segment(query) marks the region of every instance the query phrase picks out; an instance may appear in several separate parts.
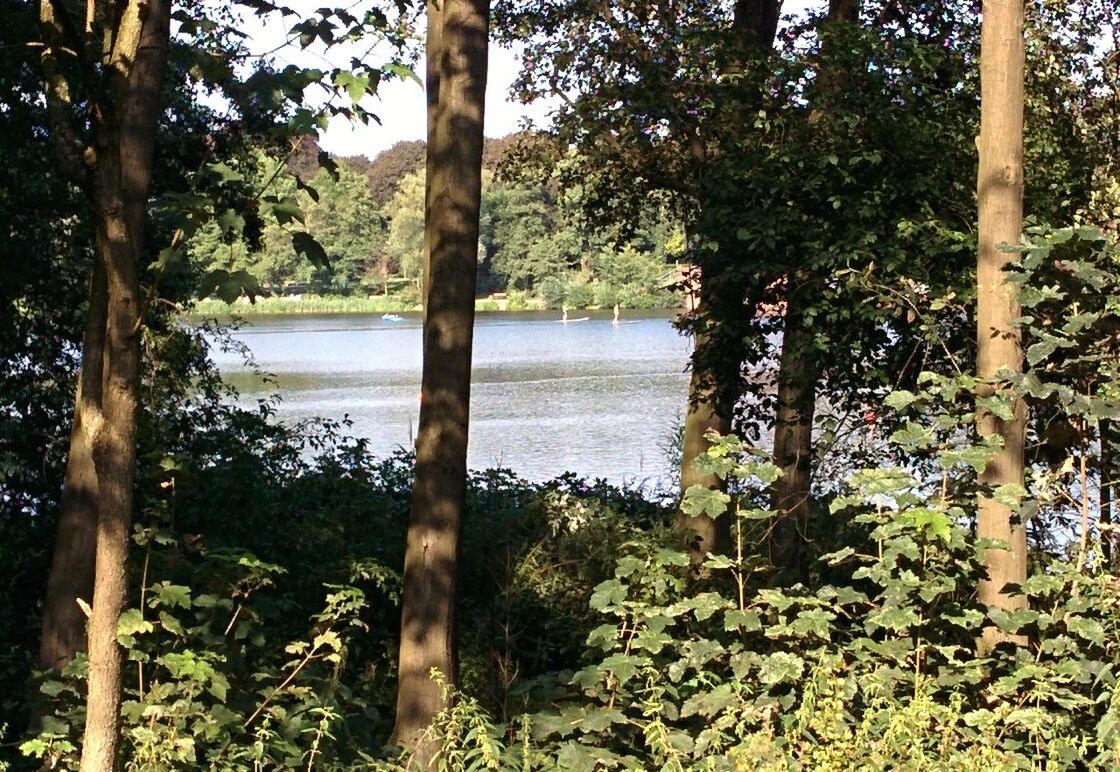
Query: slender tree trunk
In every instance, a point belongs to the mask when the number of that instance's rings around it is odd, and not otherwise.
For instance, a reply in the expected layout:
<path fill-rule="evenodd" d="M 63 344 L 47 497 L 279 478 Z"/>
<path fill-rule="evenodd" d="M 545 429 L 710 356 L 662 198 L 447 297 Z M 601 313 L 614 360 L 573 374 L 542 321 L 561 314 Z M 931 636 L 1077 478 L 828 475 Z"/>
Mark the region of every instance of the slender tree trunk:
<path fill-rule="evenodd" d="M 802 547 L 806 541 L 811 508 L 811 474 L 814 449 L 812 435 L 818 374 L 817 355 L 811 335 L 797 306 L 796 290 L 787 294 L 785 320 L 776 391 L 776 408 L 773 459 L 783 473 L 773 485 L 771 507 L 777 514 L 770 533 L 771 563 L 780 570 L 797 571 L 800 567 Z"/>
<path fill-rule="evenodd" d="M 111 65 L 117 74 L 117 102 L 107 107 L 95 126 L 97 243 L 98 257 L 104 267 L 108 297 L 105 344 L 102 361 L 102 417 L 93 434 L 93 449 L 99 487 L 98 523 L 94 590 L 88 637 L 89 663 L 86 720 L 81 761 L 81 772 L 102 772 L 115 769 L 119 745 L 123 654 L 117 639 L 117 623 L 127 601 L 129 553 L 141 364 L 139 264 L 144 251 L 144 227 L 156 131 L 161 108 L 159 100 L 169 42 L 170 0 L 128 3 L 116 32 Z"/>
<path fill-rule="evenodd" d="M 77 385 L 74 413 L 60 507 L 58 526 L 44 607 L 38 665 L 44 670 L 63 668 L 78 651 L 86 650 L 86 616 L 76 599 L 91 602 L 94 582 L 94 562 L 98 517 L 98 487 L 91 435 L 101 419 L 101 367 L 104 349 L 108 297 L 104 267 L 98 258 L 93 268 L 90 286 L 88 314 L 82 345 L 82 363 Z"/>
<path fill-rule="evenodd" d="M 682 497 L 694 485 L 715 489 L 724 487 L 725 483 L 716 474 L 704 473 L 697 468 L 697 461 L 712 445 L 706 436 L 710 430 L 726 436 L 731 430 L 731 409 L 721 406 L 717 397 L 704 383 L 705 375 L 694 368 L 690 378 L 689 392 L 690 396 L 683 429 L 680 477 L 680 488 Z M 679 509 L 677 516 L 677 527 L 686 534 L 686 545 L 695 562 L 701 561 L 710 552 L 719 552 L 726 546 L 728 529 L 727 518 L 715 519 L 707 515 L 691 516 Z M 700 332 L 696 337 L 696 348 L 702 348 L 708 344 L 706 336 Z"/>
<path fill-rule="evenodd" d="M 979 246 L 977 280 L 977 374 L 984 379 L 997 378 L 1002 371 L 1022 372 L 1021 338 L 1013 323 L 1020 313 L 1015 287 L 1007 280 L 1006 267 L 1016 257 L 1000 250 L 1000 245 L 1019 243 L 1023 216 L 1023 135 L 1024 81 L 1023 0 L 984 0 L 981 46 L 981 118 L 977 190 L 979 221 Z M 987 577 L 980 581 L 980 600 L 989 606 L 1007 609 L 1025 608 L 1026 600 L 1021 594 L 1004 592 L 1005 585 L 1022 583 L 1027 577 L 1027 543 L 1025 526 L 1008 507 L 983 494 L 978 501 L 978 536 L 1003 541 L 1007 547 L 986 552 Z M 1026 421 L 1026 406 L 1020 399 L 1014 406 L 1014 417 L 1004 421 L 988 411 L 978 411 L 977 425 L 980 437 L 999 436 L 1003 445 L 980 475 L 981 485 L 1023 484 L 1023 449 Z M 1019 637 L 1005 635 L 993 626 L 984 630 L 980 648 L 986 649 L 1001 642 L 1022 642 Z"/>
<path fill-rule="evenodd" d="M 436 166 L 440 159 L 431 150 L 439 140 L 440 92 L 441 68 L 433 65 L 432 54 L 440 51 L 442 36 L 442 2 L 428 2 L 426 8 L 427 25 L 426 42 L 427 65 L 425 78 L 426 104 L 426 141 L 424 211 L 426 223 L 430 221 L 432 201 L 432 183 L 439 172 Z M 425 227 L 420 281 L 422 318 L 426 318 L 430 282 L 431 232 Z"/>
<path fill-rule="evenodd" d="M 782 348 L 776 387 L 776 405 L 774 439 L 774 461 L 783 473 L 773 486 L 771 505 L 777 514 L 770 536 L 771 562 L 780 571 L 799 572 L 811 513 L 811 477 L 814 449 L 812 436 L 819 371 L 818 352 L 813 344 L 811 332 L 806 328 L 801 301 L 809 276 L 803 271 L 794 271 L 788 278 Z M 815 124 L 825 119 L 844 97 L 844 84 L 849 74 L 829 61 L 833 44 L 827 36 L 822 46 L 824 57 L 818 77 L 817 103 L 810 117 L 810 122 Z M 830 0 L 824 29 L 833 32 L 838 26 L 859 23 L 860 0 Z"/>
<path fill-rule="evenodd" d="M 711 447 L 706 435 L 711 429 L 725 435 L 731 431 L 733 412 L 741 394 L 741 356 L 738 365 L 715 368 L 702 365 L 700 358 L 694 355 L 688 403 L 683 430 L 680 481 L 681 496 L 694 485 L 716 488 L 725 484 L 714 475 L 703 475 L 696 467 L 697 459 Z M 771 50 L 783 0 L 735 0 L 730 35 L 734 38 L 745 58 L 750 52 L 766 54 Z M 700 562 L 708 552 L 720 552 L 729 542 L 730 524 L 726 518 L 721 522 L 704 515 L 695 518 L 679 511 L 676 525 L 687 534 L 691 533 L 686 546 L 694 561 Z M 697 312 L 704 315 L 709 310 L 703 299 L 713 283 L 701 272 L 699 293 L 701 300 Z M 710 349 L 714 342 L 708 334 L 698 333 L 695 340 L 697 352 Z M 705 152 L 701 142 L 695 142 L 693 153 L 699 166 L 703 167 Z M 721 354 L 728 359 L 733 359 L 738 346 L 731 345 Z M 749 107 L 755 100 L 751 94 L 744 101 Z"/>
<path fill-rule="evenodd" d="M 1113 522 L 1112 508 L 1113 494 L 1112 446 L 1113 442 L 1111 423 L 1108 419 L 1099 419 L 1098 428 L 1100 449 L 1099 460 L 1099 514 L 1098 521 L 1101 526 L 1110 526 Z M 1115 570 L 1114 557 L 1114 534 L 1110 532 L 1102 532 L 1100 538 L 1103 562 L 1107 570 Z"/>
<path fill-rule="evenodd" d="M 132 239 L 118 203 L 121 196 L 106 191 L 106 208 L 99 213 L 101 255 L 107 267 L 109 308 L 103 370 L 102 419 L 95 434 L 94 454 L 99 484 L 99 515 L 96 548 L 96 572 L 89 628 L 89 670 L 86 723 L 81 768 L 85 772 L 114 769 L 119 739 L 123 653 L 117 641 L 117 623 L 127 601 L 129 536 L 131 520 L 140 362 L 138 301 L 139 295 Z"/>
<path fill-rule="evenodd" d="M 447 705 L 447 699 L 431 676 L 437 670 L 452 688 L 458 684 L 456 582 L 465 492 L 475 286 L 477 275 L 483 129 L 489 14 L 489 0 L 442 0 L 438 14 L 429 15 L 427 63 L 438 79 L 438 99 L 429 112 L 429 126 L 426 237 L 428 260 L 421 406 L 416 451 L 416 463 L 405 558 L 396 725 L 394 735 L 398 744 L 413 750 L 415 760 L 427 768 L 439 750 L 425 734 L 435 715 Z"/>

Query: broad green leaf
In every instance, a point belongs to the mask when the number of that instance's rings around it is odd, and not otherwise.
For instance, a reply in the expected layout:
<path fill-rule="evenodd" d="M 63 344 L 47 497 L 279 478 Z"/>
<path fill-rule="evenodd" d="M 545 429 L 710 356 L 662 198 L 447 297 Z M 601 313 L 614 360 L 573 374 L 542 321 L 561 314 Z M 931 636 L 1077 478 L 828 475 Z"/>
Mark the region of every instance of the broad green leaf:
<path fill-rule="evenodd" d="M 802 674 L 804 667 L 804 660 L 796 654 L 784 652 L 776 652 L 763 658 L 759 671 L 759 680 L 766 685 L 774 685 L 779 683 L 796 681 Z"/>

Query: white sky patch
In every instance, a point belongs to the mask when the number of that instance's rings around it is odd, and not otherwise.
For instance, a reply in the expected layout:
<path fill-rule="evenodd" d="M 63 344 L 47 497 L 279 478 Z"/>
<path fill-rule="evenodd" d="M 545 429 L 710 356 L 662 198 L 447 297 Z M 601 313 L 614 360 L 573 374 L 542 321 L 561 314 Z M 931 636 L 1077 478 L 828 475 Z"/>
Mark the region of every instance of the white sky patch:
<path fill-rule="evenodd" d="M 387 82 L 379 88 L 379 97 L 364 104 L 380 118 L 381 124 L 362 125 L 339 118 L 333 120 L 321 139 L 321 145 L 331 153 L 344 156 L 365 155 L 371 158 L 399 141 L 426 139 L 426 108 L 424 91 L 420 84 L 410 80 Z M 501 137 L 519 130 L 526 118 L 538 126 L 547 125 L 547 115 L 553 106 L 545 102 L 523 105 L 509 99 L 510 87 L 520 72 L 520 61 L 517 52 L 491 44 L 489 52 L 489 68 L 486 93 L 485 134 L 489 137 Z"/>
<path fill-rule="evenodd" d="M 379 117 L 380 123 L 359 124 L 341 117 L 333 118 L 320 140 L 321 147 L 336 155 L 373 157 L 400 141 L 423 140 L 426 136 L 426 107 L 423 87 L 413 80 L 394 80 L 381 84 L 377 98 L 367 98 L 362 105 Z M 526 125 L 544 127 L 548 125 L 550 112 L 557 106 L 546 99 L 527 106 L 510 99 L 510 88 L 520 72 L 520 46 L 509 49 L 491 43 L 489 53 L 489 67 L 486 95 L 485 133 L 489 137 L 501 137 L 519 130 Z M 315 67 L 344 66 L 355 53 L 364 55 L 369 44 L 344 44 L 324 50 L 314 47 L 302 51 L 297 43 L 283 46 L 292 25 L 299 20 L 294 17 L 283 19 L 274 13 L 265 24 L 259 19 L 247 20 L 245 31 L 250 35 L 252 49 L 256 52 L 276 50 L 273 56 L 280 65 L 289 63 Z M 809 9 L 827 8 L 826 0 L 786 0 L 783 4 L 783 15 L 799 14 Z M 321 4 L 320 0 L 290 0 L 289 4 L 297 10 L 310 12 Z M 374 48 L 367 59 L 371 64 L 384 63 L 388 51 Z M 422 61 L 417 74 L 423 79 Z M 422 21 L 417 34 L 423 35 Z"/>

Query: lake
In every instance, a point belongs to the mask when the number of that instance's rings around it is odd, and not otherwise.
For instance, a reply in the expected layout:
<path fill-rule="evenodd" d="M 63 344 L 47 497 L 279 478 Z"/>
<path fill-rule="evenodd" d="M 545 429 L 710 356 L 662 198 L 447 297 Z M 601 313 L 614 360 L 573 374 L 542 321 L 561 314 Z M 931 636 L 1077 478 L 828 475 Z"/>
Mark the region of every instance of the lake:
<path fill-rule="evenodd" d="M 625 312 L 621 325 L 613 325 L 609 313 L 579 312 L 571 316 L 591 316 L 587 321 L 560 323 L 558 312 L 478 314 L 475 332 L 469 459 L 472 469 L 503 465 L 532 480 L 547 480 L 567 471 L 617 482 L 652 484 L 672 471 L 666 448 L 681 424 L 687 397 L 689 340 L 675 331 L 669 313 Z M 244 404 L 279 393 L 278 418 L 287 421 L 318 417 L 352 420 L 351 433 L 369 440 L 372 451 L 381 455 L 411 444 L 417 425 L 421 369 L 421 335 L 419 315 L 405 314 L 403 321 L 386 321 L 372 315 L 250 317 L 234 337 L 249 348 L 259 369 L 276 377 L 267 384 L 234 353 L 213 352 L 224 377 L 239 390 Z"/>

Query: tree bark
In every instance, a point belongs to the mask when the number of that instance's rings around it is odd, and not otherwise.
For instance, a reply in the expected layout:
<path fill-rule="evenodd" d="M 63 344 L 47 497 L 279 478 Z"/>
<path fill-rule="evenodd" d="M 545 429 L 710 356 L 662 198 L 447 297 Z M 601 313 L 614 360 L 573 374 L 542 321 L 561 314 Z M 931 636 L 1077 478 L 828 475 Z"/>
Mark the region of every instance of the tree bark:
<path fill-rule="evenodd" d="M 1101 526 L 1111 526 L 1113 522 L 1112 510 L 1113 492 L 1113 454 L 1112 450 L 1114 437 L 1111 428 L 1111 421 L 1101 418 L 1098 423 L 1098 430 L 1100 449 L 1098 464 L 1099 490 L 1099 510 L 1098 521 Z M 1100 538 L 1103 562 L 1106 570 L 1115 571 L 1114 552 L 1115 533 L 1101 531 Z"/>
<path fill-rule="evenodd" d="M 979 223 L 979 242 L 977 284 L 977 371 L 980 378 L 995 379 L 1004 371 L 1021 373 L 1023 361 L 1020 336 L 1013 323 L 1020 313 L 1015 287 L 1007 279 L 1006 266 L 1017 257 L 1000 249 L 1001 244 L 1019 244 L 1023 217 L 1023 144 L 1024 80 L 1023 0 L 984 0 L 981 42 L 981 118 L 977 188 Z M 985 605 L 1009 610 L 1026 607 L 1024 596 L 1004 589 L 1007 584 L 1018 584 L 1026 579 L 1027 543 L 1025 526 L 1010 509 L 989 496 L 981 495 L 978 502 L 978 536 L 1002 541 L 1007 548 L 988 550 L 985 559 L 987 576 L 979 582 L 980 599 Z M 1002 420 L 988 411 L 977 411 L 977 426 L 980 437 L 998 436 L 1003 445 L 980 475 L 981 485 L 1023 484 L 1023 450 L 1026 422 L 1026 404 L 1017 400 L 1010 420 Z M 1022 643 L 1021 637 L 1005 635 L 993 626 L 984 630 L 980 644 L 983 650 L 1002 642 Z"/>
<path fill-rule="evenodd" d="M 441 68 L 432 64 L 429 58 L 425 76 L 426 106 L 426 148 L 432 148 L 438 140 L 438 120 L 440 113 L 440 86 Z M 426 9 L 427 24 L 426 37 L 426 52 L 439 52 L 442 38 L 442 2 L 428 2 Z M 431 242 L 429 229 L 425 228 L 421 273 L 421 303 L 422 319 L 426 317 L 428 305 L 428 292 L 430 272 Z M 431 218 L 432 191 L 432 181 L 439 174 L 435 166 L 438 161 L 437 154 L 426 151 L 425 166 L 424 216 L 426 224 Z"/>
<path fill-rule="evenodd" d="M 777 513 L 770 532 L 770 550 L 771 564 L 780 571 L 796 571 L 800 568 L 802 548 L 806 541 L 811 508 L 811 474 L 814 449 L 812 436 L 818 375 L 817 356 L 810 331 L 806 327 L 798 305 L 796 288 L 787 293 L 785 320 L 777 383 L 773 459 L 783 473 L 774 483 L 771 494 L 771 507 Z"/>
<path fill-rule="evenodd" d="M 711 430 L 723 435 L 730 433 L 733 404 L 721 406 L 718 392 L 709 384 L 705 384 L 705 378 L 711 377 L 711 371 L 702 372 L 694 365 L 689 384 L 689 398 L 683 431 L 680 477 L 681 497 L 694 485 L 715 489 L 724 488 L 726 483 L 716 475 L 702 472 L 697 468 L 697 461 L 712 445 L 706 436 Z M 686 548 L 695 562 L 701 562 L 709 552 L 719 553 L 727 547 L 729 531 L 728 517 L 713 518 L 705 514 L 693 516 L 678 509 L 676 525 L 685 534 Z M 696 348 L 701 349 L 710 344 L 705 333 L 696 333 Z M 723 387 L 726 392 L 728 378 L 723 378 Z M 697 308 L 697 313 L 704 313 L 703 304 Z"/>
<path fill-rule="evenodd" d="M 696 468 L 697 459 L 711 447 L 706 435 L 711 429 L 723 434 L 731 432 L 734 408 L 742 392 L 740 366 L 716 368 L 703 366 L 698 357 L 694 355 L 688 403 L 683 430 L 680 476 L 680 493 L 682 497 L 691 486 L 722 487 L 725 483 L 713 475 L 702 475 Z M 730 32 L 744 56 L 750 51 L 766 53 L 772 48 L 782 4 L 781 0 L 736 0 Z M 695 562 L 702 561 L 708 552 L 720 552 L 729 542 L 730 523 L 725 519 L 722 523 L 705 515 L 693 517 L 678 511 L 677 526 L 688 535 L 686 548 Z M 702 314 L 709 310 L 704 298 L 714 282 L 706 280 L 702 270 L 699 281 L 700 302 L 696 312 Z M 703 351 L 714 344 L 709 335 L 698 332 L 695 342 L 697 351 Z M 696 162 L 703 166 L 703 150 Z M 749 106 L 754 100 L 749 97 L 745 101 Z M 734 352 L 724 351 L 725 356 Z"/>
<path fill-rule="evenodd" d="M 104 351 L 108 299 L 104 266 L 96 259 L 91 278 L 87 319 L 82 345 L 82 362 L 76 389 L 75 405 L 56 536 L 43 613 L 38 666 L 43 670 L 62 669 L 78 651 L 86 651 L 86 615 L 76 600 L 91 601 L 94 582 L 94 563 L 98 518 L 98 487 L 91 435 L 101 419 L 101 367 Z"/>
<path fill-rule="evenodd" d="M 489 17 L 489 0 L 441 0 L 439 13 L 429 16 L 427 64 L 438 80 L 438 98 L 429 112 L 429 128 L 426 233 L 428 260 L 421 405 L 416 450 L 416 463 L 405 558 L 396 724 L 394 734 L 397 743 L 413 751 L 415 761 L 426 768 L 439 751 L 427 732 L 435 715 L 447 705 L 447 698 L 431 675 L 437 670 L 451 687 L 458 685 L 456 584 L 462 519 L 465 502 L 475 284 L 477 273 L 483 127 Z"/>
<path fill-rule="evenodd" d="M 102 772 L 116 768 L 119 744 L 123 654 L 117 639 L 117 625 L 128 596 L 128 569 L 141 363 L 139 264 L 144 251 L 144 225 L 169 38 L 170 0 L 131 1 L 123 10 L 114 39 L 110 61 L 114 101 L 101 106 L 101 113 L 95 121 L 97 249 L 105 274 L 108 299 L 105 344 L 102 361 L 102 416 L 93 433 L 93 451 L 99 486 L 98 523 L 94 589 L 88 636 L 89 666 L 86 719 L 80 768 L 83 772 Z"/>
<path fill-rule="evenodd" d="M 776 405 L 774 439 L 774 462 L 783 472 L 772 488 L 771 507 L 777 514 L 770 533 L 771 564 L 780 572 L 800 571 L 811 512 L 811 477 L 814 449 L 812 436 L 819 371 L 818 353 L 815 348 L 802 311 L 802 297 L 810 277 L 803 271 L 793 271 L 788 277 L 783 337 L 776 388 Z M 826 118 L 844 97 L 844 86 L 848 73 L 828 60 L 834 46 L 827 36 L 822 45 L 822 62 L 818 77 L 817 102 L 809 121 L 814 124 Z M 839 25 L 858 24 L 861 0 L 830 0 L 824 30 L 833 32 Z"/>

